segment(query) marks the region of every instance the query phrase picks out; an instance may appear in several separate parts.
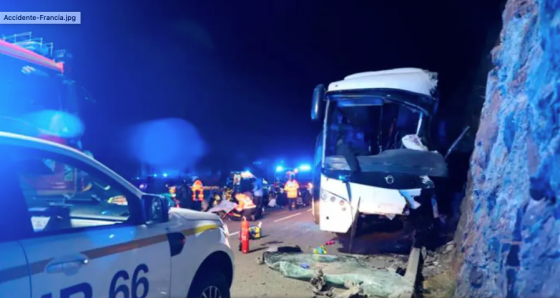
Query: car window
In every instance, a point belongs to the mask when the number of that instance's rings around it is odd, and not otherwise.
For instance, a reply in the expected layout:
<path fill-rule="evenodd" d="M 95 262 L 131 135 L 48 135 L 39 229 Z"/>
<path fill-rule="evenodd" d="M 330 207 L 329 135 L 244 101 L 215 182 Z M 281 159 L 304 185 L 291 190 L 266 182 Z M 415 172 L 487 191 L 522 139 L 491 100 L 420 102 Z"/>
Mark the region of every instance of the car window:
<path fill-rule="evenodd" d="M 15 154 L 13 160 L 16 176 L 29 212 L 34 232 L 47 232 L 67 230 L 78 228 L 112 225 L 127 222 L 130 216 L 129 206 L 126 193 L 120 190 L 118 183 L 112 182 L 105 176 L 79 163 L 68 164 L 63 160 L 38 154 Z"/>

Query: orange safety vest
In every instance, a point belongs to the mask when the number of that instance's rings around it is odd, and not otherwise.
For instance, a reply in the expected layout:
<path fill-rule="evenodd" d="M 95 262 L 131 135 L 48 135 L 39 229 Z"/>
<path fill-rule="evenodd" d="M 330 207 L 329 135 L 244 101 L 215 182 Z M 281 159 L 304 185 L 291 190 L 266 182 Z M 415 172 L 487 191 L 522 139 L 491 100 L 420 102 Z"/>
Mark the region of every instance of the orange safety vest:
<path fill-rule="evenodd" d="M 202 202 L 204 199 L 203 189 L 203 185 L 201 181 L 200 180 L 196 180 L 191 187 L 192 193 L 192 200 L 195 201 L 196 201 L 197 197 L 197 191 L 198 193 L 198 200 Z"/>
<path fill-rule="evenodd" d="M 238 207 L 237 205 L 236 210 L 241 211 L 247 209 L 252 209 L 257 207 L 253 202 L 251 198 L 247 196 L 243 195 L 240 195 L 236 197 L 239 202 Z"/>
<path fill-rule="evenodd" d="M 287 193 L 287 198 L 292 199 L 294 199 L 298 197 L 299 183 L 295 180 L 291 181 L 286 182 L 284 189 Z"/>

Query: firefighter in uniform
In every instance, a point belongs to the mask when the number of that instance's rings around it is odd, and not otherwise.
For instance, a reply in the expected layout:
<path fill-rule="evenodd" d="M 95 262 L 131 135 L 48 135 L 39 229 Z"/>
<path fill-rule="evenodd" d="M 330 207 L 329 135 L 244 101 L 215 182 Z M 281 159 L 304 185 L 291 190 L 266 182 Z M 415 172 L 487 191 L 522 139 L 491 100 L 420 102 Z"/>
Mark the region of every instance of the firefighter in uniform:
<path fill-rule="evenodd" d="M 255 218 L 257 207 L 254 203 L 251 197 L 251 192 L 252 191 L 248 190 L 246 191 L 241 193 L 237 193 L 235 197 L 237 199 L 238 203 L 238 204 L 234 210 L 234 212 L 235 212 L 242 215 L 243 216 L 248 220 L 254 220 Z"/>
<path fill-rule="evenodd" d="M 289 209 L 290 211 L 294 208 L 296 207 L 296 201 L 298 196 L 299 186 L 298 182 L 295 180 L 293 176 L 290 176 L 290 180 L 286 182 L 284 189 L 289 202 L 288 203 Z"/>
<path fill-rule="evenodd" d="M 202 203 L 204 200 L 204 198 L 203 185 L 201 181 L 198 177 L 194 177 L 193 179 L 193 183 L 191 187 L 192 193 L 193 209 L 197 211 L 201 211 L 202 207 Z"/>

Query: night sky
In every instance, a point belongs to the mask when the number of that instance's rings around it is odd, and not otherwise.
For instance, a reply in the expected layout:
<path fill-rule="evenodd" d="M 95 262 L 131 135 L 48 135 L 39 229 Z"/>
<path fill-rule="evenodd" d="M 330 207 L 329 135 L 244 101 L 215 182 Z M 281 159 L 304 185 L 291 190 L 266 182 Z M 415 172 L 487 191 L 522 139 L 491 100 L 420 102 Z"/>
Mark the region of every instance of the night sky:
<path fill-rule="evenodd" d="M 106 1 L 52 1 L 1 1 L 0 11 L 81 11 L 82 25 L 4 25 L 0 27 L 2 35 L 28 31 L 54 42 L 57 48 L 66 48 L 74 54 L 76 61 L 76 78 L 98 101 L 84 113 L 87 129 L 84 142 L 100 159 L 111 165 L 130 154 L 128 147 L 123 145 L 127 127 L 146 120 L 175 117 L 186 119 L 198 128 L 209 149 L 205 163 L 234 156 L 240 160 L 262 157 L 310 158 L 320 125 L 310 121 L 310 104 L 312 91 L 316 84 L 336 81 L 352 73 L 401 67 L 419 67 L 439 72 L 443 109 L 458 104 L 445 101 L 445 95 L 452 94 L 468 71 L 480 61 L 489 24 L 498 21 L 500 16 L 498 1 L 483 0 L 467 1 L 248 1 Z"/>

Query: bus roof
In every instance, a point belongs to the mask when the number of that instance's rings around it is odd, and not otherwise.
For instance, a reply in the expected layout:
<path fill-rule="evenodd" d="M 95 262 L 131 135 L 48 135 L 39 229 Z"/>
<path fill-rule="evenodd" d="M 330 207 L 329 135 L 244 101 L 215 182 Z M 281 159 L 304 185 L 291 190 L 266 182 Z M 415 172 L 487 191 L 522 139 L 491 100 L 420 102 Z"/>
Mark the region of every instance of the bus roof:
<path fill-rule="evenodd" d="M 437 86 L 437 73 L 435 73 L 416 68 L 399 68 L 397 69 L 357 73 L 346 77 L 341 81 L 334 82 L 329 84 L 328 91 L 358 90 L 359 89 L 397 89 L 417 93 L 431 97 Z"/>

